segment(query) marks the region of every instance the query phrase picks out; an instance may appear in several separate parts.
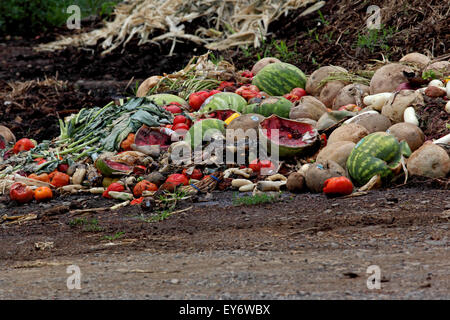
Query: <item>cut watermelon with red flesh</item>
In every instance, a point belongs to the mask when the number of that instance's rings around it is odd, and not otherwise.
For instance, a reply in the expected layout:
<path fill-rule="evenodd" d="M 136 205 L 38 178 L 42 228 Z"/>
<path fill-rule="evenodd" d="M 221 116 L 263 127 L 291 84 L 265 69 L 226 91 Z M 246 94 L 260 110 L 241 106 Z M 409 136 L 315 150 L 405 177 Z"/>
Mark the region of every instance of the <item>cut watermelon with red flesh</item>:
<path fill-rule="evenodd" d="M 298 123 L 278 118 L 269 118 L 264 120 L 261 126 L 265 129 L 267 129 L 267 137 L 270 139 L 275 131 L 272 131 L 272 129 L 278 129 L 279 140 L 281 144 L 285 145 L 296 146 L 302 146 L 308 144 L 302 139 L 305 134 L 310 133 L 307 135 L 313 136 L 314 134 L 313 130 L 311 125 L 303 123 Z"/>
<path fill-rule="evenodd" d="M 235 113 L 235 111 L 231 110 L 217 110 L 208 114 L 208 117 L 218 119 L 223 121 L 225 120 Z"/>
<path fill-rule="evenodd" d="M 105 176 L 109 176 L 116 173 L 127 173 L 132 171 L 133 167 L 117 162 L 113 161 L 103 158 L 99 158 L 95 163 L 96 166 L 99 171 Z"/>
<path fill-rule="evenodd" d="M 158 145 L 163 149 L 169 147 L 171 143 L 171 137 L 165 134 L 144 125 L 136 132 L 135 139 L 135 143 L 137 146 Z"/>

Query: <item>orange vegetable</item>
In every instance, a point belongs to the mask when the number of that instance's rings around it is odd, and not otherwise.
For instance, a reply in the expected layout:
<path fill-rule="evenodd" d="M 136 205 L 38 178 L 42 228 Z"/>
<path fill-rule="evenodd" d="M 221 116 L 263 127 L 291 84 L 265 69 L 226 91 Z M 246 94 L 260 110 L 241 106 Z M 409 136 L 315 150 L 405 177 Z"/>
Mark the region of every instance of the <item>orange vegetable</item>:
<path fill-rule="evenodd" d="M 60 172 L 53 172 L 48 176 L 50 177 L 51 175 L 50 182 L 51 184 L 56 187 L 62 187 L 69 184 L 70 180 L 70 178 L 67 174 Z"/>
<path fill-rule="evenodd" d="M 323 191 L 325 194 L 342 195 L 348 195 L 352 193 L 353 191 L 353 185 L 351 181 L 347 178 L 343 176 L 339 177 L 335 177 L 327 179 L 324 183 L 324 186 Z"/>
<path fill-rule="evenodd" d="M 154 184 L 146 180 L 141 180 L 143 181 L 138 182 L 133 189 L 133 194 L 137 197 L 141 197 L 144 190 L 145 191 L 157 191 L 158 189 L 158 187 Z"/>
<path fill-rule="evenodd" d="M 134 133 L 130 133 L 125 140 L 123 140 L 121 144 L 121 148 L 125 151 L 132 151 L 131 146 L 134 142 L 135 138 L 135 134 Z"/>
<path fill-rule="evenodd" d="M 47 173 L 43 173 L 39 175 L 37 175 L 33 173 L 28 176 L 29 179 L 32 179 L 44 182 L 49 183 L 50 179 L 48 174 Z"/>
<path fill-rule="evenodd" d="M 53 194 L 51 189 L 48 187 L 38 187 L 34 192 L 34 197 L 38 202 L 51 199 L 53 198 Z"/>

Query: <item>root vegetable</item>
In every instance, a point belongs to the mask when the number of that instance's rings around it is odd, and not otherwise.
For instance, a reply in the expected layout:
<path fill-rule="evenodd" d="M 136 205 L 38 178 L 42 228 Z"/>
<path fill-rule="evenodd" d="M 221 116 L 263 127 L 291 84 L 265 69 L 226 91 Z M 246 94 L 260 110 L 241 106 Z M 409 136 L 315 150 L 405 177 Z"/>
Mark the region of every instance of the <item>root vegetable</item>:
<path fill-rule="evenodd" d="M 431 81 L 430 81 L 428 85 L 428 86 L 443 87 L 444 87 L 444 83 L 442 81 L 435 79 Z"/>
<path fill-rule="evenodd" d="M 307 93 L 316 97 L 319 97 L 322 89 L 323 88 L 321 85 L 321 81 L 328 77 L 331 73 L 338 72 L 346 72 L 348 71 L 343 68 L 335 66 L 324 66 L 314 71 L 308 79 L 305 88 Z"/>
<path fill-rule="evenodd" d="M 364 97 L 368 95 L 371 87 L 361 84 L 349 84 L 341 89 L 335 98 L 333 105 L 333 110 L 338 110 L 342 106 L 350 104 L 354 104 L 358 105 Z"/>
<path fill-rule="evenodd" d="M 15 143 L 16 141 L 16 139 L 14 135 L 9 128 L 8 128 L 4 126 L 0 125 L 0 136 L 2 136 L 6 144 L 9 143 Z"/>
<path fill-rule="evenodd" d="M 445 106 L 445 110 L 449 115 L 450 113 L 450 101 L 448 101 Z"/>
<path fill-rule="evenodd" d="M 267 65 L 269 64 L 281 62 L 279 59 L 272 57 L 268 57 L 264 58 L 255 63 L 255 64 L 251 70 L 251 72 L 254 76 L 255 75 L 263 68 Z"/>
<path fill-rule="evenodd" d="M 323 114 L 327 112 L 327 108 L 321 101 L 317 99 L 312 96 L 305 96 L 298 100 L 291 109 L 289 115 L 289 119 L 308 118 L 317 121 Z"/>
<path fill-rule="evenodd" d="M 331 133 L 328 139 L 328 144 L 332 144 L 338 141 L 350 141 L 356 143 L 364 137 L 369 134 L 368 130 L 362 126 L 354 123 L 351 123 L 346 125 L 342 125 Z"/>
<path fill-rule="evenodd" d="M 252 182 L 246 179 L 233 179 L 231 185 L 233 186 L 231 187 L 239 188 L 246 185 L 251 184 L 252 184 Z"/>
<path fill-rule="evenodd" d="M 152 76 L 148 78 L 147 78 L 138 88 L 136 96 L 139 97 L 145 97 L 150 89 L 157 85 L 162 76 Z"/>
<path fill-rule="evenodd" d="M 110 191 L 109 190 L 108 194 L 111 198 L 124 201 L 130 200 L 130 202 L 134 198 L 132 194 L 126 192 Z"/>
<path fill-rule="evenodd" d="M 375 73 L 371 80 L 370 85 L 370 94 L 374 94 L 388 92 L 393 92 L 401 83 L 408 82 L 408 79 L 405 77 L 404 72 L 412 73 L 413 71 L 410 67 L 399 64 L 391 63 L 393 64 L 388 64 L 378 69 Z"/>
<path fill-rule="evenodd" d="M 429 73 L 431 72 L 435 74 L 435 76 L 440 77 L 444 77 L 448 75 L 450 75 L 450 62 L 448 61 L 439 61 L 433 63 L 429 65 L 424 69 L 424 74 Z"/>
<path fill-rule="evenodd" d="M 409 107 L 405 109 L 403 117 L 404 118 L 404 122 L 412 124 L 416 126 L 419 126 L 419 122 L 416 115 L 415 111 L 413 107 Z"/>
<path fill-rule="evenodd" d="M 411 151 L 415 151 L 421 146 L 422 146 L 425 140 L 425 136 L 422 130 L 417 126 L 410 123 L 402 122 L 392 125 L 386 132 L 396 137 L 399 142 L 406 141 L 410 147 Z"/>
<path fill-rule="evenodd" d="M 347 160 L 349 156 L 355 145 L 355 143 L 351 141 L 338 141 L 328 145 L 320 151 L 316 159 L 317 162 L 324 162 L 328 160 L 332 160 L 345 169 Z"/>
<path fill-rule="evenodd" d="M 404 121 L 404 113 L 406 108 L 410 107 L 419 106 L 423 106 L 424 104 L 423 96 L 419 92 L 411 90 L 403 90 L 393 95 L 385 104 L 382 109 L 382 114 L 389 118 L 393 123 L 398 123 Z"/>
<path fill-rule="evenodd" d="M 257 184 L 258 191 L 259 190 L 264 192 L 275 191 L 280 191 L 281 186 L 282 186 L 286 185 L 286 181 L 259 181 Z"/>
<path fill-rule="evenodd" d="M 381 131 L 386 131 L 392 124 L 390 120 L 386 116 L 382 115 L 376 111 L 367 111 L 356 116 L 344 122 L 346 124 L 351 123 L 355 123 L 362 126 L 368 130 L 369 134 L 374 132 Z"/>
<path fill-rule="evenodd" d="M 438 139 L 433 142 L 435 144 L 450 144 L 450 134 L 447 134 L 447 135 Z"/>
<path fill-rule="evenodd" d="M 327 107 L 330 108 L 332 107 L 335 100 L 335 99 L 339 93 L 346 85 L 344 82 L 335 80 L 336 81 L 331 81 L 326 83 L 323 87 L 321 91 L 319 96 L 319 100 Z"/>
<path fill-rule="evenodd" d="M 326 180 L 333 177 L 346 176 L 345 170 L 335 162 L 330 160 L 328 161 L 315 163 L 308 168 L 305 178 L 307 187 L 310 191 L 318 193 L 322 192 L 324 183 Z"/>
<path fill-rule="evenodd" d="M 407 162 L 407 168 L 410 174 L 415 175 L 424 176 L 432 178 L 444 178 L 449 173 L 450 169 L 450 158 L 446 151 L 441 147 L 435 144 L 431 143 L 426 143 L 415 151 L 411 155 Z"/>
<path fill-rule="evenodd" d="M 430 97 L 434 97 L 433 98 L 446 96 L 447 93 L 445 88 L 444 87 L 432 86 L 428 86 L 425 90 L 424 94 Z"/>
<path fill-rule="evenodd" d="M 268 179 L 265 180 L 272 181 L 287 181 L 287 178 L 281 174 L 274 174 L 276 175 L 272 175 L 266 178 Z"/>
<path fill-rule="evenodd" d="M 304 191 L 305 185 L 305 180 L 304 176 L 300 173 L 299 172 L 295 172 L 290 174 L 287 180 L 286 187 L 289 191 L 295 193 Z"/>
<path fill-rule="evenodd" d="M 239 190 L 241 192 L 248 192 L 253 190 L 255 186 L 255 184 L 253 183 L 249 184 L 248 184 L 240 187 Z"/>
<path fill-rule="evenodd" d="M 81 184 L 83 181 L 87 171 L 84 167 L 80 167 L 76 169 L 75 172 L 72 177 L 72 183 L 76 185 L 81 185 Z"/>
<path fill-rule="evenodd" d="M 393 95 L 393 93 L 387 92 L 383 92 L 385 93 L 380 93 L 372 95 L 367 96 L 363 99 L 363 103 L 367 106 L 368 106 L 376 110 L 381 111 L 381 110 L 383 106 Z"/>
<path fill-rule="evenodd" d="M 425 66 L 429 64 L 430 60 L 428 57 L 422 54 L 417 52 L 412 52 L 414 53 L 410 53 L 402 57 L 399 61 L 402 62 L 408 62 L 413 63 L 417 65 L 421 68 L 423 69 Z"/>

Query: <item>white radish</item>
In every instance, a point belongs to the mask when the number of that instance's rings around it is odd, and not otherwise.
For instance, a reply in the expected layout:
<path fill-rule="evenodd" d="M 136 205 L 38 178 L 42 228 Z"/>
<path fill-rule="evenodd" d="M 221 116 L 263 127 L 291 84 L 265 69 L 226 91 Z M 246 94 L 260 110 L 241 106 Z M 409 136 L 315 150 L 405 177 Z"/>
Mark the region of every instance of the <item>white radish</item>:
<path fill-rule="evenodd" d="M 450 101 L 448 101 L 445 106 L 445 110 L 449 115 L 450 113 Z"/>
<path fill-rule="evenodd" d="M 430 81 L 428 85 L 429 86 L 431 86 L 442 87 L 440 88 L 444 87 L 444 83 L 442 81 L 438 80 L 435 79 L 435 80 Z"/>
<path fill-rule="evenodd" d="M 248 192 L 253 190 L 255 186 L 255 184 L 253 183 L 249 184 L 248 184 L 240 187 L 239 190 L 241 192 Z"/>
<path fill-rule="evenodd" d="M 447 98 L 449 98 L 450 100 L 450 80 L 449 80 L 446 85 L 446 90 Z"/>
<path fill-rule="evenodd" d="M 413 124 L 417 126 L 419 126 L 419 122 L 415 113 L 415 111 L 413 107 L 409 107 L 405 109 L 403 117 L 405 122 Z"/>
<path fill-rule="evenodd" d="M 376 110 L 380 111 L 384 104 L 392 97 L 393 93 L 387 92 L 383 92 L 385 93 L 380 93 L 372 95 L 367 96 L 363 99 L 363 103 L 367 106 L 371 107 Z"/>
<path fill-rule="evenodd" d="M 280 174 L 274 174 L 276 175 L 272 175 L 268 177 L 267 176 L 267 180 L 272 181 L 287 181 L 287 178 L 284 176 Z"/>
<path fill-rule="evenodd" d="M 231 187 L 239 188 L 246 185 L 253 184 L 252 182 L 246 179 L 233 179 L 231 185 L 233 186 Z"/>
<path fill-rule="evenodd" d="M 286 183 L 286 181 L 259 181 L 257 184 L 257 188 L 262 191 L 264 192 L 273 191 L 280 191 L 281 186 L 285 185 Z"/>
<path fill-rule="evenodd" d="M 437 140 L 433 141 L 434 144 L 450 144 L 450 134 L 446 134 L 448 135 L 442 137 Z"/>

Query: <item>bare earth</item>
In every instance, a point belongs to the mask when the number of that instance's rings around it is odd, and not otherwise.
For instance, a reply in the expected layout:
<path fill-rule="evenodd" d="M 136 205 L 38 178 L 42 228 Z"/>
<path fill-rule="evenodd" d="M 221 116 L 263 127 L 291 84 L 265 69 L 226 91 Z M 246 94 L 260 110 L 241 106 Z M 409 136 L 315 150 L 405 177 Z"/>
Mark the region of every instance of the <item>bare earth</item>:
<path fill-rule="evenodd" d="M 217 198 L 211 202 L 188 203 L 184 207 L 192 206 L 191 210 L 176 214 L 161 222 L 147 223 L 138 217 L 144 213 L 135 208 L 114 212 L 107 211 L 94 214 L 103 230 L 99 232 L 87 232 L 80 227 L 68 226 L 69 214 L 60 215 L 55 219 L 0 227 L 0 259 L 2 266 L 0 277 L 0 299 L 307 299 L 450 299 L 450 293 L 450 209 L 449 191 L 433 189 L 398 188 L 371 192 L 367 195 L 351 198 L 328 199 L 322 195 L 306 194 L 285 197 L 284 201 L 265 205 L 236 207 L 231 204 L 232 193 L 213 193 Z M 68 290 L 66 267 L 77 264 L 81 271 L 81 289 Z M 372 265 L 378 265 L 381 271 L 381 289 L 368 290 L 366 269 Z M 42 204 L 35 207 L 0 208 L 0 215 L 34 212 Z M 53 248 L 35 249 L 35 242 L 53 242 Z M 119 231 L 125 234 L 118 239 L 111 241 L 103 239 L 105 235 L 112 235 Z M 77 198 L 66 198 L 66 204 L 72 207 Z M 101 198 L 88 203 L 95 207 Z"/>

